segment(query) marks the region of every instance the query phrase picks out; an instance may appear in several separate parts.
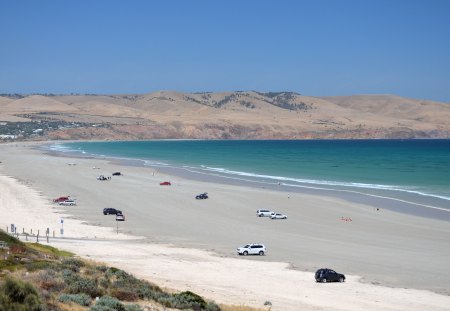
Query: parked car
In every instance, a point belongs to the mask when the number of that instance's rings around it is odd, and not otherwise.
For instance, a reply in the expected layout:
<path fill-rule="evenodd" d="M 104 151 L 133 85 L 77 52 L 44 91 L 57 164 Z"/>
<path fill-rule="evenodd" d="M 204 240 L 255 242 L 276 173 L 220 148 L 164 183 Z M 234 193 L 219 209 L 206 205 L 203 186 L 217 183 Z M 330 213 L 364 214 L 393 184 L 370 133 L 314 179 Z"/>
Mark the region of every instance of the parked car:
<path fill-rule="evenodd" d="M 237 253 L 240 255 L 245 255 L 243 256 L 252 255 L 264 255 L 266 251 L 266 249 L 264 245 L 260 244 L 248 244 L 244 246 L 237 248 Z"/>
<path fill-rule="evenodd" d="M 194 198 L 199 199 L 208 199 L 208 195 L 207 193 L 203 193 L 198 195 Z"/>
<path fill-rule="evenodd" d="M 102 175 L 101 175 L 97 177 L 97 180 L 105 181 L 109 179 L 108 178 Z"/>
<path fill-rule="evenodd" d="M 264 209 L 258 209 L 256 213 L 257 216 L 260 217 L 270 217 L 272 213 L 270 210 Z"/>
<path fill-rule="evenodd" d="M 103 214 L 106 215 L 111 215 L 109 214 L 117 215 L 119 212 L 119 214 L 123 213 L 119 210 L 117 210 L 113 208 L 104 208 L 103 210 Z"/>
<path fill-rule="evenodd" d="M 69 200 L 69 196 L 62 196 L 60 197 L 59 197 L 53 200 L 54 203 L 57 203 L 62 202 L 68 200 Z"/>
<path fill-rule="evenodd" d="M 66 200 L 58 203 L 59 205 L 68 206 L 72 206 L 76 205 L 76 202 L 73 200 Z"/>
<path fill-rule="evenodd" d="M 171 186 L 171 182 L 167 181 L 163 181 L 165 182 L 161 182 L 160 185 L 163 186 Z"/>
<path fill-rule="evenodd" d="M 316 282 L 324 282 L 322 283 L 331 282 L 344 282 L 345 280 L 345 275 L 338 273 L 331 269 L 323 268 L 316 271 L 315 276 Z"/>
<path fill-rule="evenodd" d="M 283 214 L 279 213 L 272 213 L 270 217 L 272 219 L 287 219 L 287 216 Z"/>
<path fill-rule="evenodd" d="M 120 172 L 116 172 L 112 173 L 112 176 L 120 176 L 124 175 Z"/>
<path fill-rule="evenodd" d="M 125 221 L 125 216 L 122 214 L 117 214 L 116 217 L 116 221 Z"/>

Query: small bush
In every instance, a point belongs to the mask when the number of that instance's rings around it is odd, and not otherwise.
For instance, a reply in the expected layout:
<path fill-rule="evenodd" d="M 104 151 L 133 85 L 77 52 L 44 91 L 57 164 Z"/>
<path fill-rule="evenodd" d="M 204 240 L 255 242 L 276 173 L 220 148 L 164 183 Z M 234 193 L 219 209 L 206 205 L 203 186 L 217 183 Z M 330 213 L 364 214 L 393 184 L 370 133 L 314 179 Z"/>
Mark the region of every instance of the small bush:
<path fill-rule="evenodd" d="M 82 306 L 89 306 L 91 302 L 91 297 L 85 294 L 63 294 L 58 297 L 58 301 L 65 303 L 72 302 Z"/>
<path fill-rule="evenodd" d="M 85 263 L 81 260 L 74 258 L 66 258 L 68 259 L 64 259 L 61 264 L 64 269 L 68 269 L 74 272 L 79 272 L 80 268 L 85 266 Z"/>
<path fill-rule="evenodd" d="M 208 302 L 204 309 L 206 311 L 220 311 L 220 308 L 216 303 L 212 302 Z"/>
<path fill-rule="evenodd" d="M 163 293 L 161 289 L 157 286 L 145 282 L 139 286 L 137 290 L 137 292 L 139 296 L 139 298 L 144 299 L 150 299 L 155 300 L 157 301 L 160 297 L 164 295 L 168 296 L 168 294 Z"/>
<path fill-rule="evenodd" d="M 4 284 L 0 288 L 0 310 L 9 311 L 9 310 L 20 311 L 38 311 L 45 310 L 45 306 L 41 304 L 40 299 L 36 290 L 31 284 L 15 279 L 7 278 Z"/>
<path fill-rule="evenodd" d="M 108 267 L 103 265 L 99 266 L 96 266 L 95 269 L 101 272 L 106 272 L 108 269 Z"/>
<path fill-rule="evenodd" d="M 43 270 L 38 273 L 35 278 L 37 283 L 40 288 L 50 291 L 59 291 L 63 289 L 64 287 L 64 283 L 61 277 L 58 276 L 54 271 L 55 270 L 46 269 L 48 270 Z"/>
<path fill-rule="evenodd" d="M 91 311 L 127 311 L 125 307 L 120 301 L 115 298 L 108 296 L 103 296 L 98 300 L 96 304 L 89 309 Z"/>
<path fill-rule="evenodd" d="M 143 311 L 143 310 L 140 306 L 133 304 L 131 305 L 125 305 L 125 310 L 128 311 Z"/>
<path fill-rule="evenodd" d="M 68 293 L 73 294 L 86 294 L 92 297 L 95 297 L 99 295 L 99 291 L 95 282 L 95 281 L 88 279 L 79 277 L 68 285 Z"/>
<path fill-rule="evenodd" d="M 139 295 L 133 291 L 127 290 L 116 289 L 111 292 L 111 296 L 112 296 L 122 301 L 134 301 L 138 299 L 139 297 Z"/>
<path fill-rule="evenodd" d="M 45 261 L 32 261 L 34 262 L 26 263 L 25 265 L 25 269 L 26 267 L 27 271 L 32 272 L 40 270 L 47 269 L 51 268 L 53 265 L 51 262 Z"/>
<path fill-rule="evenodd" d="M 200 296 L 196 294 L 189 291 L 185 291 L 177 294 L 172 295 L 174 296 L 176 302 L 175 306 L 179 308 L 191 308 L 195 310 L 200 310 L 205 308 L 206 307 L 206 303 L 204 299 Z"/>
<path fill-rule="evenodd" d="M 166 307 L 172 308 L 183 309 L 192 309 L 196 311 L 205 310 L 207 304 L 203 298 L 196 294 L 189 291 L 185 291 L 177 294 L 160 297 L 157 301 Z"/>

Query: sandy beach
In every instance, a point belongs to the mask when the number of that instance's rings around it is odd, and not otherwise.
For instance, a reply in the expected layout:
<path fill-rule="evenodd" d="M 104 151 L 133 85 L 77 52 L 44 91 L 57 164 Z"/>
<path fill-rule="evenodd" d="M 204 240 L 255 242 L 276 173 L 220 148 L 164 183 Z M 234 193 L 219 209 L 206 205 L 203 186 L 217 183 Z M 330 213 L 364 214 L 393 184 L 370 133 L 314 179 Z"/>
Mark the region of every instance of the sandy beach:
<path fill-rule="evenodd" d="M 293 193 L 236 184 L 225 184 L 204 180 L 195 180 L 182 176 L 169 176 L 149 167 L 126 166 L 104 159 L 58 157 L 37 149 L 37 144 L 16 144 L 0 144 L 0 227 L 5 230 L 14 223 L 20 231 L 55 231 L 56 239 L 50 239 L 50 245 L 71 251 L 81 256 L 114 265 L 161 286 L 177 290 L 191 290 L 219 303 L 254 306 L 262 308 L 265 301 L 271 301 L 275 310 L 449 310 L 450 298 L 450 223 L 447 219 L 439 219 L 398 212 L 380 205 L 380 200 L 357 202 L 329 196 L 324 193 Z M 323 267 L 332 268 L 346 275 L 346 283 L 319 284 L 314 281 L 314 271 Z M 235 248 L 253 242 L 266 244 L 267 255 L 242 257 L 236 255 Z M 273 220 L 254 216 L 258 208 L 266 208 L 289 215 L 287 220 Z M 114 216 L 103 216 L 102 211 L 106 206 L 122 210 L 127 218 L 117 226 Z M 52 198 L 68 195 L 77 200 L 77 206 L 62 207 L 52 203 Z M 115 170 L 125 174 L 107 181 L 99 181 L 95 178 L 100 175 L 110 176 Z M 195 195 L 207 191 L 211 197 L 207 200 L 194 200 Z M 172 186 L 159 186 L 160 181 L 171 181 Z M 64 235 L 59 234 L 63 224 Z"/>

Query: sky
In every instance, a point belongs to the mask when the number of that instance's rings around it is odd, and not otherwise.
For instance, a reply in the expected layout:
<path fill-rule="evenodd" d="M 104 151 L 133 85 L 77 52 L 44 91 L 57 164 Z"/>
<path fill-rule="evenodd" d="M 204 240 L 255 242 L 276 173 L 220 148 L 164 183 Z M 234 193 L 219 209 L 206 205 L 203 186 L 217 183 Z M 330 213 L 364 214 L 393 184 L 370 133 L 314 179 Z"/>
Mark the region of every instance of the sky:
<path fill-rule="evenodd" d="M 61 0 L 48 1 L 0 0 L 0 93 L 89 93 L 102 94 L 147 93 L 160 90 L 171 90 L 186 92 L 253 90 L 262 91 L 292 91 L 311 96 L 321 96 L 367 94 L 393 94 L 407 97 L 450 102 L 450 1 L 444 0 L 352 0 L 269 1 L 261 0 L 179 0 L 151 1 L 79 0 L 75 1 Z"/>

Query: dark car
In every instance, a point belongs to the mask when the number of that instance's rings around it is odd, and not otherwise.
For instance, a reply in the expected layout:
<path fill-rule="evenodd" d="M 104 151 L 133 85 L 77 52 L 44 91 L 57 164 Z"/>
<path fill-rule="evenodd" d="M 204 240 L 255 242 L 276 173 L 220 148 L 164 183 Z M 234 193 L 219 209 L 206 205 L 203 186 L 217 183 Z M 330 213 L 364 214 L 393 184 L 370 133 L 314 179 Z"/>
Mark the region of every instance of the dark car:
<path fill-rule="evenodd" d="M 324 268 L 316 271 L 315 276 L 316 282 L 324 282 L 322 283 L 331 282 L 344 282 L 345 280 L 345 275 L 338 273 L 331 269 Z"/>
<path fill-rule="evenodd" d="M 203 193 L 198 195 L 194 198 L 199 199 L 208 199 L 208 195 L 207 193 Z"/>
<path fill-rule="evenodd" d="M 62 196 L 60 197 L 56 198 L 52 201 L 55 203 L 58 203 L 63 202 L 69 200 L 69 196 Z"/>
<path fill-rule="evenodd" d="M 112 176 L 120 176 L 124 175 L 120 172 L 116 172 L 112 173 Z"/>
<path fill-rule="evenodd" d="M 105 215 L 109 215 L 111 214 L 116 215 L 120 215 L 123 213 L 119 210 L 117 210 L 113 208 L 104 208 L 103 210 L 103 214 Z"/>

